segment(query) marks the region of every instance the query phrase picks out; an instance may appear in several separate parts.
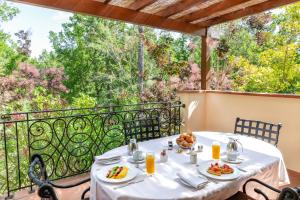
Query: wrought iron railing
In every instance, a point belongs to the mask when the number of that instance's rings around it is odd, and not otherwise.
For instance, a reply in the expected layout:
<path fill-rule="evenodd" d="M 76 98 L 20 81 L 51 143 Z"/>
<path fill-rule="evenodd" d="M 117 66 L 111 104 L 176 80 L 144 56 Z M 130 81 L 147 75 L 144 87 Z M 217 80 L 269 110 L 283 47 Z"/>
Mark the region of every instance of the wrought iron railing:
<path fill-rule="evenodd" d="M 0 134 L 1 138 L 0 151 L 0 194 L 7 193 L 7 197 L 11 197 L 14 192 L 24 188 L 32 188 L 32 184 L 27 175 L 30 157 L 35 153 L 41 154 L 46 164 L 49 175 L 51 180 L 56 180 L 88 172 L 93 162 L 93 157 L 124 144 L 123 122 L 137 119 L 159 117 L 160 121 L 160 127 L 162 136 L 174 135 L 179 133 L 181 124 L 180 109 L 183 105 L 179 102 L 166 103 L 156 102 L 152 103 L 130 105 L 98 107 L 92 108 L 55 110 L 36 112 L 28 112 L 5 114 L 0 114 Z"/>

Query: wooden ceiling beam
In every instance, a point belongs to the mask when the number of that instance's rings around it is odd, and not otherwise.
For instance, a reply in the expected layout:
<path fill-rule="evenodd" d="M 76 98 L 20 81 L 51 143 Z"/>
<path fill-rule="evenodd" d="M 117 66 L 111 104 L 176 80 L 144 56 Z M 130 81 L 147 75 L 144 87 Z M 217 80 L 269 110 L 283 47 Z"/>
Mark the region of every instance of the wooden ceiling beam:
<path fill-rule="evenodd" d="M 182 0 L 162 10 L 154 14 L 157 15 L 164 17 L 169 17 L 173 15 L 189 9 L 190 8 L 198 4 L 200 4 L 208 1 L 210 0 Z"/>
<path fill-rule="evenodd" d="M 141 10 L 146 7 L 156 2 L 156 0 L 135 0 L 135 1 L 131 3 L 128 7 L 130 9 L 132 9 L 137 11 Z"/>
<path fill-rule="evenodd" d="M 221 11 L 223 11 L 230 8 L 250 1 L 252 0 L 224 0 L 220 2 L 212 5 L 203 9 L 198 10 L 189 14 L 183 16 L 178 19 L 187 22 L 192 22 L 209 16 Z"/>
<path fill-rule="evenodd" d="M 240 10 L 210 19 L 209 20 L 198 23 L 199 26 L 204 27 L 209 27 L 218 24 L 234 20 L 251 15 L 257 14 L 271 9 L 277 8 L 281 6 L 287 5 L 292 3 L 299 2 L 299 0 L 270 0 L 265 2 L 248 7 Z"/>
<path fill-rule="evenodd" d="M 130 9 L 103 3 L 98 1 L 92 0 L 14 0 L 12 1 L 28 4 L 67 11 L 72 12 L 86 14 L 106 18 L 123 21 L 135 24 L 149 26 L 162 29 L 196 35 L 200 35 L 203 34 L 203 30 L 197 25 L 187 23 L 170 19 L 164 18 L 156 15 L 135 11 Z"/>

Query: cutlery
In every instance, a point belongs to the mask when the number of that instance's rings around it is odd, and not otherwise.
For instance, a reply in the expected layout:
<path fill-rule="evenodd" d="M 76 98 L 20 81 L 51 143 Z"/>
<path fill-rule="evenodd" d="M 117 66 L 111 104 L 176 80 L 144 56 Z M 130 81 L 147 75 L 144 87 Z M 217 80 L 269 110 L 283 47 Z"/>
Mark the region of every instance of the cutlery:
<path fill-rule="evenodd" d="M 105 161 L 120 160 L 121 158 L 121 156 L 116 156 L 108 157 L 104 158 L 106 157 L 102 158 L 97 156 L 95 156 L 95 161 Z"/>
<path fill-rule="evenodd" d="M 247 172 L 248 171 L 240 167 L 236 167 L 237 169 L 243 172 Z"/>
<path fill-rule="evenodd" d="M 144 181 L 146 179 L 142 179 L 142 180 L 131 181 L 123 185 L 118 186 L 114 187 L 114 189 L 118 189 L 121 188 L 134 184 L 139 183 Z"/>
<path fill-rule="evenodd" d="M 140 168 L 138 164 L 134 166 L 136 167 L 136 168 L 143 172 L 145 172 L 145 170 Z"/>
<path fill-rule="evenodd" d="M 107 161 L 111 161 L 120 160 L 120 158 L 107 158 L 103 159 L 97 159 L 95 160 L 100 162 L 101 161 L 106 162 Z"/>
<path fill-rule="evenodd" d="M 212 182 L 216 184 L 219 183 L 217 181 L 211 178 L 209 178 L 201 174 L 201 175 L 198 176 L 202 178 L 203 178 L 209 182 Z"/>

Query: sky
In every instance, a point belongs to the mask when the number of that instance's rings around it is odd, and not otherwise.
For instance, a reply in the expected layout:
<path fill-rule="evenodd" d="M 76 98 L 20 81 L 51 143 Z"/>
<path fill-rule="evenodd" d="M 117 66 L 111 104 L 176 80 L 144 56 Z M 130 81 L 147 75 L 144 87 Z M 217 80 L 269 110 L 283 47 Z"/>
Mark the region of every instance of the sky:
<path fill-rule="evenodd" d="M 9 2 L 10 5 L 17 7 L 20 11 L 17 16 L 12 19 L 11 21 L 1 24 L 1 27 L 4 31 L 13 35 L 13 39 L 16 40 L 14 34 L 20 30 L 30 30 L 31 34 L 32 44 L 31 48 L 33 57 L 40 55 L 43 49 L 50 50 L 52 49 L 49 38 L 49 31 L 58 32 L 62 30 L 62 24 L 68 21 L 68 18 L 73 14 L 66 12 L 60 11 L 38 7 L 22 4 L 17 3 Z"/>

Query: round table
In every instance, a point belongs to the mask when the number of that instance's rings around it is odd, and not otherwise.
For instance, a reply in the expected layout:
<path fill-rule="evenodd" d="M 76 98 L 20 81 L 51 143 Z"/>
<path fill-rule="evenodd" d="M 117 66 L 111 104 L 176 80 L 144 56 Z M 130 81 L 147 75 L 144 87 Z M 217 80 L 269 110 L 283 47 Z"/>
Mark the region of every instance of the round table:
<path fill-rule="evenodd" d="M 102 182 L 97 179 L 96 175 L 103 166 L 96 163 L 93 164 L 91 171 L 91 191 L 90 196 L 91 200 L 140 199 L 203 199 L 207 200 L 212 199 L 225 199 L 236 193 L 247 179 L 254 177 L 276 187 L 280 183 L 284 184 L 289 182 L 287 171 L 280 152 L 277 148 L 270 144 L 256 139 L 238 135 L 235 135 L 243 145 L 244 149 L 242 156 L 243 162 L 237 165 L 247 172 L 241 172 L 241 176 L 237 179 L 230 181 L 209 182 L 202 190 L 196 190 L 182 185 L 177 179 L 176 173 L 183 171 L 198 174 L 196 164 L 191 164 L 189 156 L 186 152 L 178 153 L 175 150 L 167 151 L 169 158 L 167 163 L 159 163 L 159 154 L 163 149 L 167 148 L 168 141 L 172 140 L 175 145 L 175 141 L 178 136 L 174 136 L 157 139 L 139 143 L 139 149 L 145 152 L 154 151 L 156 155 L 156 171 L 154 177 L 147 177 L 145 174 L 145 164 L 140 164 L 140 173 L 136 179 L 145 179 L 144 181 L 118 189 L 113 188 L 117 185 Z M 203 145 L 203 152 L 198 153 L 198 165 L 211 160 L 211 145 L 213 141 L 219 141 L 221 144 L 221 155 L 225 153 L 228 137 L 234 135 L 228 133 L 206 132 L 194 132 L 197 138 L 197 144 Z M 120 164 L 132 165 L 127 162 L 127 146 L 123 146 L 105 153 L 104 156 L 122 155 L 122 160 Z"/>

